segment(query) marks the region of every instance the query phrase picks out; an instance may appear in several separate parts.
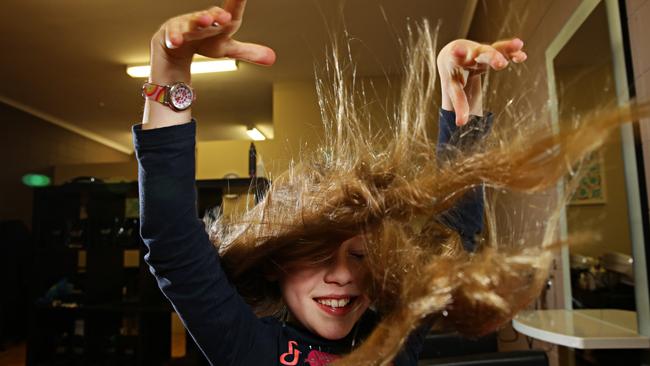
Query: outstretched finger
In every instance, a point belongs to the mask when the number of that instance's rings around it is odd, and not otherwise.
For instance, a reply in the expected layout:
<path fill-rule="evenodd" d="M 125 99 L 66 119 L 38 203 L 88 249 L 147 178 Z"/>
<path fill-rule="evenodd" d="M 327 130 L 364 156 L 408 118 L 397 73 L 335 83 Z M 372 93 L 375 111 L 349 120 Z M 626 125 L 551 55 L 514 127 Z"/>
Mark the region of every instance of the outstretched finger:
<path fill-rule="evenodd" d="M 222 32 L 222 27 L 218 26 L 208 26 L 208 27 L 194 31 L 190 32 L 184 34 L 184 40 L 189 41 L 199 40 L 212 37 L 218 35 Z"/>
<path fill-rule="evenodd" d="M 522 51 L 524 44 L 522 40 L 518 38 L 514 38 L 509 40 L 499 41 L 492 44 L 492 47 L 504 55 L 507 59 L 514 59 L 516 55 L 524 51 Z"/>
<path fill-rule="evenodd" d="M 191 21 L 191 24 L 183 35 L 185 40 L 190 41 L 203 39 L 215 36 L 221 33 L 223 29 L 223 25 L 228 24 L 230 17 L 229 13 L 223 12 L 222 16 L 216 17 L 206 12 L 198 15 Z"/>
<path fill-rule="evenodd" d="M 212 26 L 218 26 L 223 25 L 230 22 L 232 16 L 229 12 L 219 7 L 213 7 L 207 10 L 193 14 L 192 18 L 192 29 L 201 29 L 206 28 Z"/>
<path fill-rule="evenodd" d="M 183 33 L 180 27 L 180 23 L 173 20 L 164 25 L 165 37 L 165 46 L 170 49 L 174 49 L 180 47 L 183 42 Z"/>
<path fill-rule="evenodd" d="M 513 62 L 517 63 L 521 63 L 525 61 L 526 61 L 527 57 L 528 57 L 526 53 L 522 51 L 519 51 L 512 54 L 511 58 Z"/>
<path fill-rule="evenodd" d="M 180 46 L 185 42 L 208 38 L 217 35 L 222 31 L 224 26 L 229 24 L 231 17 L 229 13 L 218 7 L 213 8 L 199 12 L 187 14 L 173 19 L 169 21 L 167 27 L 169 31 L 166 37 L 169 41 L 167 42 L 168 48 L 176 48 Z"/>
<path fill-rule="evenodd" d="M 508 62 L 504 55 L 495 49 L 490 46 L 482 46 L 479 50 L 478 54 L 475 58 L 476 63 L 488 66 L 495 70 L 501 70 L 507 66 Z"/>
<path fill-rule="evenodd" d="M 209 26 L 213 23 L 213 18 L 211 14 L 206 11 L 201 11 L 191 15 L 188 26 L 189 31 L 199 30 L 205 28 Z"/>
<path fill-rule="evenodd" d="M 232 40 L 225 45 L 225 56 L 231 58 L 266 66 L 272 65 L 276 59 L 276 54 L 271 48 L 258 44 L 241 42 L 234 40 Z"/>
<path fill-rule="evenodd" d="M 521 39 L 517 38 L 513 38 L 513 39 L 498 41 L 492 44 L 492 47 L 496 49 L 505 54 L 511 54 L 518 51 L 522 50 L 524 43 Z"/>
<path fill-rule="evenodd" d="M 232 21 L 240 21 L 242 20 L 246 4 L 246 0 L 226 0 L 223 6 L 223 9 L 229 12 L 232 16 Z"/>

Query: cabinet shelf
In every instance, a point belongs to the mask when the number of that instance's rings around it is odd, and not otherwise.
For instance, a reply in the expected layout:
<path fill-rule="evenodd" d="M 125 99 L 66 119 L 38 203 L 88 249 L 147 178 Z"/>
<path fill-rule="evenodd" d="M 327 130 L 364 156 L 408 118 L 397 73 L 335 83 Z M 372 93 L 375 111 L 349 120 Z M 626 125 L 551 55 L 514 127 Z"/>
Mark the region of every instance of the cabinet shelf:
<path fill-rule="evenodd" d="M 116 365 L 161 365 L 169 363 L 171 356 L 171 315 L 174 310 L 161 293 L 142 256 L 146 251 L 140 237 L 137 208 L 138 186 L 136 182 L 115 184 L 93 183 L 77 183 L 34 189 L 33 230 L 35 248 L 32 266 L 30 295 L 32 302 L 27 349 L 27 365 L 89 364 Z M 257 201 L 264 195 L 269 185 L 268 179 L 258 178 L 197 181 L 197 214 L 221 207 L 223 194 L 253 193 Z M 190 343 L 188 349 L 194 349 Z"/>

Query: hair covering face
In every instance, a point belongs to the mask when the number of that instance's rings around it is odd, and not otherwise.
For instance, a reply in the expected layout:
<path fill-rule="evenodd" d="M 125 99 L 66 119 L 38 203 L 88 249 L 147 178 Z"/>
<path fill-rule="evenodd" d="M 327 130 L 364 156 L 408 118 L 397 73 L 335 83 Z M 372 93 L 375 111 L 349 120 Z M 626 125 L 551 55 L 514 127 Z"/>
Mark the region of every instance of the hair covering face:
<path fill-rule="evenodd" d="M 371 275 L 366 286 L 382 319 L 371 335 L 354 351 L 335 364 L 376 365 L 389 363 L 400 350 L 409 334 L 426 320 L 436 319 L 442 325 L 468 335 L 481 335 L 494 331 L 537 297 L 546 281 L 554 250 L 558 248 L 557 231 L 560 211 L 570 194 L 548 194 L 571 168 L 604 142 L 609 133 L 620 124 L 648 114 L 648 106 L 603 109 L 586 117 L 578 127 L 555 135 L 543 122 L 530 121 L 511 133 L 505 128 L 467 148 L 450 148 L 443 159 L 436 158 L 435 141 L 426 133 L 433 114 L 436 74 L 436 42 L 426 21 L 409 34 L 405 49 L 403 86 L 394 113 L 387 115 L 391 130 L 376 134 L 368 130 L 372 120 L 364 106 L 365 90 L 358 84 L 351 61 L 344 62 L 335 49 L 326 66 L 326 78 L 317 79 L 320 109 L 326 132 L 323 145 L 273 181 L 264 199 L 242 215 L 226 219 L 218 216 L 208 221 L 206 227 L 232 282 L 260 315 L 280 314 L 283 306 L 277 283 L 267 280 L 295 263 L 326 260 L 342 241 L 360 233 L 365 234 L 367 254 L 366 264 Z M 544 196 L 545 205 L 535 211 L 534 227 L 523 229 L 499 216 L 490 201 L 486 207 L 487 230 L 479 240 L 481 246 L 475 254 L 464 251 L 458 234 L 445 225 L 440 217 L 469 191 L 481 186 L 498 191 L 512 192 L 530 200 Z"/>

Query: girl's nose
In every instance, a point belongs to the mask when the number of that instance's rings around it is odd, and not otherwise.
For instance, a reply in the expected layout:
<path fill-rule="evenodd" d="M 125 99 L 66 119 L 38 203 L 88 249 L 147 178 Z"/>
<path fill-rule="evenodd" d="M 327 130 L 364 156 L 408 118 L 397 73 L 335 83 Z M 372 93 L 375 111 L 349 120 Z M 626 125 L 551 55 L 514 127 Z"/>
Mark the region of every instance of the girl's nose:
<path fill-rule="evenodd" d="M 354 278 L 353 272 L 350 266 L 349 260 L 339 257 L 335 258 L 328 267 L 324 279 L 325 282 L 343 286 L 353 282 Z"/>

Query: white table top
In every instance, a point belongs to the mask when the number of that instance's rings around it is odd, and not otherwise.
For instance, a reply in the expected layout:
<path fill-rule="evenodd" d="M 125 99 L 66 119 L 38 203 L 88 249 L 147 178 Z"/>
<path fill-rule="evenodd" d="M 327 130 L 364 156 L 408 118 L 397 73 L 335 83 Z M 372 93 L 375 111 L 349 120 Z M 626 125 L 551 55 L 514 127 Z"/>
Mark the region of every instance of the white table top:
<path fill-rule="evenodd" d="M 523 334 L 547 342 L 573 348 L 588 349 L 650 348 L 650 337 L 639 335 L 637 331 L 637 322 L 636 313 L 632 311 L 609 309 L 592 309 L 570 310 L 559 309 L 555 310 L 544 310 L 524 311 L 518 314 L 512 321 L 514 329 Z"/>

